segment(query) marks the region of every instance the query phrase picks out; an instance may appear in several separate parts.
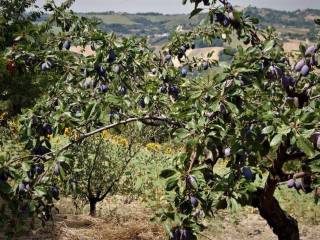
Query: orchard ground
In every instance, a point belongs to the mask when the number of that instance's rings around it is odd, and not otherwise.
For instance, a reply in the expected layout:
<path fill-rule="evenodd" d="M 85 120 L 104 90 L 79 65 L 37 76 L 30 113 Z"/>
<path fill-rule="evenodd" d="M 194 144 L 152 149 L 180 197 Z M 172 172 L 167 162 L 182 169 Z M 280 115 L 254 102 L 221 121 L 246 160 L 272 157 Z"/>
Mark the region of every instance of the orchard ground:
<path fill-rule="evenodd" d="M 18 240 L 36 240 L 41 239 L 72 240 L 161 240 L 166 239 L 164 229 L 161 225 L 149 221 L 154 215 L 155 207 L 151 208 L 146 196 L 143 193 L 140 197 L 117 195 L 108 197 L 102 202 L 97 204 L 97 217 L 93 218 L 89 216 L 89 206 L 76 210 L 74 206 L 71 198 L 63 198 L 56 204 L 59 211 L 54 214 L 54 221 L 49 224 L 44 228 L 35 228 L 39 230 L 21 236 Z M 207 230 L 200 236 L 199 240 L 243 240 L 247 239 L 258 240 L 276 240 L 277 238 L 272 231 L 264 219 L 262 219 L 257 210 L 250 207 L 236 209 L 234 212 L 225 210 L 217 212 L 214 218 L 206 221 Z M 280 202 L 281 206 L 299 221 L 301 240 L 316 240 L 320 239 L 320 207 L 312 203 L 313 194 L 301 194 L 295 190 L 288 190 L 285 184 L 278 187 L 276 195 Z M 224 164 L 222 161 L 217 167 L 217 171 L 222 173 Z M 162 201 L 163 197 L 160 194 L 156 200 Z M 156 166 L 148 165 L 151 170 Z"/>
<path fill-rule="evenodd" d="M 84 208 L 81 214 L 76 215 L 72 203 L 70 199 L 62 199 L 57 206 L 61 212 L 55 215 L 54 220 L 44 229 L 40 229 L 35 232 L 21 237 L 20 240 L 54 239 L 61 240 L 152 240 L 160 240 L 165 239 L 165 234 L 161 226 L 150 222 L 153 213 L 151 209 L 146 207 L 146 203 L 140 200 L 133 200 L 120 196 L 114 196 L 106 199 L 98 205 L 98 218 L 93 218 L 87 215 L 89 211 L 88 207 Z M 272 231 L 264 219 L 262 219 L 256 210 L 252 208 L 244 208 L 235 213 L 231 213 L 227 211 L 222 211 L 217 214 L 215 218 L 206 223 L 208 227 L 199 240 L 213 239 L 212 240 L 243 240 L 247 239 L 258 240 L 276 240 L 277 238 Z M 300 228 L 301 240 L 316 240 L 320 239 L 320 209 L 315 206 L 307 205 L 304 196 L 298 197 L 296 193 L 286 190 L 278 191 L 283 207 L 299 219 L 303 218 L 303 224 L 300 224 Z M 286 198 L 295 199 L 290 200 Z"/>

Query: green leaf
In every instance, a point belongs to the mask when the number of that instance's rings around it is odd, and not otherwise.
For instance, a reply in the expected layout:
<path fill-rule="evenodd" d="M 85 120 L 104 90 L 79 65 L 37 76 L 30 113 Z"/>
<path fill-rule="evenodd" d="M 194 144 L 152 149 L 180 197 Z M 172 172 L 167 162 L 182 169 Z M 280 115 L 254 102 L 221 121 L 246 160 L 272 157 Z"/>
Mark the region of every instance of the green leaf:
<path fill-rule="evenodd" d="M 166 188 L 165 186 L 166 191 L 171 191 L 177 187 L 178 185 L 178 179 L 176 177 L 172 177 L 168 179 L 166 183 Z"/>
<path fill-rule="evenodd" d="M 190 14 L 189 19 L 190 19 L 194 16 L 201 12 L 203 9 L 201 8 L 197 8 L 193 10 Z"/>
<path fill-rule="evenodd" d="M 226 103 L 228 107 L 232 113 L 237 114 L 239 113 L 239 111 L 235 104 L 228 102 L 226 102 Z"/>
<path fill-rule="evenodd" d="M 84 114 L 84 119 L 86 120 L 90 119 L 89 118 L 93 113 L 95 109 L 96 105 L 96 103 L 91 103 L 87 108 Z"/>
<path fill-rule="evenodd" d="M 177 172 L 175 170 L 171 169 L 165 169 L 160 173 L 160 177 L 162 178 L 166 178 L 165 179 L 170 177 L 176 174 Z"/>
<path fill-rule="evenodd" d="M 271 147 L 274 147 L 280 144 L 282 140 L 282 134 L 278 134 L 274 136 L 270 144 Z"/>
<path fill-rule="evenodd" d="M 271 40 L 266 43 L 264 48 L 263 51 L 266 52 L 270 51 L 275 45 L 275 41 L 273 40 Z"/>
<path fill-rule="evenodd" d="M 4 194 L 9 194 L 12 190 L 11 186 L 6 182 L 4 182 L 0 181 L 0 192 Z"/>
<path fill-rule="evenodd" d="M 290 133 L 291 129 L 289 126 L 285 125 L 281 125 L 277 130 L 278 133 L 284 135 L 288 135 L 286 134 Z"/>
<path fill-rule="evenodd" d="M 179 130 L 178 128 L 174 134 L 175 136 L 181 139 L 182 139 L 186 138 L 189 134 L 189 131 L 188 130 L 184 128 L 180 128 Z"/>
<path fill-rule="evenodd" d="M 268 134 L 274 131 L 274 127 L 272 126 L 268 126 L 266 127 L 262 130 L 262 134 Z"/>
<path fill-rule="evenodd" d="M 312 143 L 307 139 L 302 136 L 303 135 L 299 135 L 296 137 L 297 141 L 297 146 L 310 158 L 312 158 L 314 155 L 314 151 Z"/>
<path fill-rule="evenodd" d="M 41 197 L 46 195 L 46 191 L 45 188 L 44 188 L 40 186 L 36 187 L 35 187 L 34 191 L 36 196 Z"/>

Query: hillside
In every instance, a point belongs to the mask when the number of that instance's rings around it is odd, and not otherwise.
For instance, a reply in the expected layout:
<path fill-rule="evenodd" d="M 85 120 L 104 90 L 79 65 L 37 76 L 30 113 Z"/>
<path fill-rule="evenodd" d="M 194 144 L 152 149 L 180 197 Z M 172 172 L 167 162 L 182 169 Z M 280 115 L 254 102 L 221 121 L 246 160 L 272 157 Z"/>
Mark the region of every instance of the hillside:
<path fill-rule="evenodd" d="M 101 28 L 106 31 L 113 31 L 120 34 L 134 34 L 144 36 L 148 36 L 153 44 L 158 44 L 168 39 L 170 34 L 176 27 L 180 25 L 185 29 L 190 29 L 197 24 L 203 19 L 204 15 L 199 15 L 189 20 L 188 15 L 182 14 L 170 15 L 166 15 L 158 13 L 141 13 L 135 14 L 108 12 L 104 12 L 102 13 L 80 13 L 83 15 L 102 20 L 101 21 Z M 272 25 L 279 31 L 284 39 L 304 39 L 307 38 L 313 41 L 316 37 L 317 28 L 313 22 L 316 17 L 320 17 L 320 10 L 316 10 L 310 9 L 291 12 L 268 9 L 260 9 L 252 7 L 249 7 L 244 10 L 246 14 L 253 16 L 261 20 L 263 26 L 267 26 Z"/>

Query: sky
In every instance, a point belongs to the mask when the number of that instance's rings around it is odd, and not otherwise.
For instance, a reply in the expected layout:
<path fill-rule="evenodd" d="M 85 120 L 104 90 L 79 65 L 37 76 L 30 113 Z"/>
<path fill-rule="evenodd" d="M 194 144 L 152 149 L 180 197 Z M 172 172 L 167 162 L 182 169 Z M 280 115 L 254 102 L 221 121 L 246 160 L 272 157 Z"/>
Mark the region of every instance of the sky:
<path fill-rule="evenodd" d="M 157 12 L 169 14 L 178 13 L 190 13 L 191 6 L 182 6 L 182 0 L 76 0 L 76 1 L 72 8 L 76 11 L 81 12 L 96 11 L 101 12 L 106 11 L 127 12 L 131 13 L 142 12 Z M 264 7 L 282 10 L 293 10 L 309 8 L 320 9 L 320 0 L 231 0 L 229 1 L 235 5 L 245 6 L 250 5 L 260 7 Z M 47 0 L 37 0 L 39 4 L 43 4 Z M 60 2 L 63 0 L 56 0 L 56 2 Z"/>

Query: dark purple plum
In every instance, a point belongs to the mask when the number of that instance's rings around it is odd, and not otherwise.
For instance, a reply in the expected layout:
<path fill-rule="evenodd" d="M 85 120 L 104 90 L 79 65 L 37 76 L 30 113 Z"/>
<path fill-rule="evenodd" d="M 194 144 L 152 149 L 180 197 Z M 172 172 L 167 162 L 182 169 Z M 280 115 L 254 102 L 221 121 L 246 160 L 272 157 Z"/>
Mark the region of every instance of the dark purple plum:
<path fill-rule="evenodd" d="M 287 181 L 287 187 L 289 188 L 293 188 L 295 185 L 295 180 L 293 179 L 291 179 Z"/>
<path fill-rule="evenodd" d="M 304 65 L 301 70 L 300 72 L 302 76 L 307 76 L 308 75 L 310 71 L 310 67 L 308 65 Z"/>
<path fill-rule="evenodd" d="M 212 98 L 210 95 L 205 95 L 204 97 L 204 101 L 208 103 L 209 102 L 213 99 Z"/>
<path fill-rule="evenodd" d="M 295 182 L 294 188 L 297 190 L 301 190 L 303 188 L 302 183 L 303 182 L 298 181 L 300 182 Z"/>
<path fill-rule="evenodd" d="M 210 0 L 203 0 L 203 4 L 206 6 L 210 6 Z"/>
<path fill-rule="evenodd" d="M 157 72 L 157 69 L 155 68 L 154 67 L 151 71 L 151 72 L 154 76 Z"/>
<path fill-rule="evenodd" d="M 192 233 L 190 229 L 182 229 L 181 231 L 181 235 L 180 240 L 191 240 Z"/>
<path fill-rule="evenodd" d="M 44 171 L 44 165 L 41 163 L 37 164 L 35 167 L 35 171 L 37 175 L 38 173 L 38 175 L 43 173 Z"/>
<path fill-rule="evenodd" d="M 312 134 L 311 137 L 311 141 L 313 144 L 315 148 L 320 149 L 320 132 L 316 132 Z"/>
<path fill-rule="evenodd" d="M 199 202 L 197 198 L 193 196 L 192 195 L 189 199 L 190 203 L 193 208 L 196 208 L 198 206 Z"/>
<path fill-rule="evenodd" d="M 32 151 L 33 155 L 43 156 L 44 155 L 50 153 L 50 149 L 44 146 L 37 146 L 39 147 L 35 147 Z"/>
<path fill-rule="evenodd" d="M 101 84 L 98 89 L 100 89 L 98 90 L 102 93 L 106 93 L 108 91 L 108 87 L 104 84 Z"/>
<path fill-rule="evenodd" d="M 186 47 L 185 46 L 181 46 L 179 49 L 179 51 L 185 53 L 186 51 Z"/>
<path fill-rule="evenodd" d="M 52 135 L 53 131 L 51 125 L 49 123 L 45 123 L 43 126 L 43 131 L 45 134 L 46 135 Z"/>
<path fill-rule="evenodd" d="M 53 198 L 57 200 L 59 200 L 59 189 L 57 187 L 53 186 L 50 187 L 50 192 Z"/>
<path fill-rule="evenodd" d="M 172 56 L 169 54 L 168 53 L 165 57 L 165 61 L 168 62 L 170 62 L 172 60 Z"/>
<path fill-rule="evenodd" d="M 118 90 L 120 95 L 126 95 L 127 93 L 127 88 L 123 86 L 120 86 Z"/>
<path fill-rule="evenodd" d="M 6 182 L 8 179 L 10 175 L 9 171 L 6 169 L 2 169 L 4 170 L 0 171 L 0 182 Z"/>
<path fill-rule="evenodd" d="M 66 40 L 63 44 L 63 48 L 67 50 L 69 50 L 71 47 L 71 41 L 70 40 Z"/>
<path fill-rule="evenodd" d="M 26 184 L 24 183 L 20 183 L 18 186 L 18 191 L 21 192 L 26 190 Z"/>
<path fill-rule="evenodd" d="M 146 103 L 145 102 L 144 97 L 141 97 L 138 102 L 138 103 L 141 108 L 145 108 L 146 107 Z"/>
<path fill-rule="evenodd" d="M 308 47 L 305 52 L 305 56 L 307 56 L 315 54 L 317 51 L 318 50 L 316 46 L 313 45 L 313 46 Z"/>
<path fill-rule="evenodd" d="M 298 72 L 301 71 L 301 70 L 305 64 L 306 63 L 305 59 L 302 59 L 298 62 L 297 62 L 294 68 L 294 70 Z"/>
<path fill-rule="evenodd" d="M 226 16 L 222 13 L 219 12 L 215 14 L 215 21 L 221 23 L 224 21 L 225 17 Z"/>
<path fill-rule="evenodd" d="M 191 187 L 191 188 L 197 185 L 197 181 L 196 177 L 192 175 L 188 175 L 186 178 L 186 183 L 187 187 Z"/>
<path fill-rule="evenodd" d="M 117 74 L 121 72 L 121 66 L 119 65 L 115 65 L 113 69 L 113 71 Z"/>
<path fill-rule="evenodd" d="M 206 70 L 209 68 L 209 63 L 207 62 L 203 62 L 202 65 L 203 69 Z"/>
<path fill-rule="evenodd" d="M 179 88 L 176 86 L 171 86 L 169 89 L 169 94 L 173 96 L 178 96 L 179 94 Z"/>
<path fill-rule="evenodd" d="M 100 65 L 97 70 L 97 71 L 100 76 L 104 76 L 106 73 L 106 68 Z"/>
<path fill-rule="evenodd" d="M 247 181 L 251 181 L 253 177 L 253 175 L 252 171 L 250 167 L 244 166 L 242 169 L 242 173 L 245 178 Z"/>
<path fill-rule="evenodd" d="M 283 71 L 281 70 L 282 69 L 274 65 L 271 65 L 269 68 L 267 75 L 268 75 L 268 78 L 273 80 L 276 79 L 280 78 L 283 74 Z"/>
<path fill-rule="evenodd" d="M 180 229 L 177 228 L 173 230 L 171 234 L 172 236 L 172 238 L 170 239 L 175 240 L 181 240 L 181 234 Z"/>
<path fill-rule="evenodd" d="M 160 92 L 163 93 L 167 93 L 167 89 L 166 86 L 161 86 L 159 89 Z"/>
<path fill-rule="evenodd" d="M 222 23 L 222 24 L 224 27 L 228 27 L 230 24 L 230 19 L 227 17 L 225 17 Z"/>
<path fill-rule="evenodd" d="M 222 103 L 220 103 L 220 113 L 223 114 L 227 114 L 227 110 L 224 104 Z"/>
<path fill-rule="evenodd" d="M 188 69 L 184 67 L 184 68 L 181 69 L 181 75 L 182 77 L 186 77 L 188 73 Z"/>
<path fill-rule="evenodd" d="M 41 64 L 41 70 L 44 71 L 49 70 L 51 68 L 52 64 L 48 61 L 47 61 Z"/>
<path fill-rule="evenodd" d="M 116 55 L 114 50 L 112 49 L 110 49 L 108 55 L 109 53 L 108 60 L 109 63 L 113 63 L 116 59 Z"/>
<path fill-rule="evenodd" d="M 31 168 L 27 173 L 27 175 L 29 179 L 33 179 L 35 175 L 35 171 L 34 168 Z"/>
<path fill-rule="evenodd" d="M 225 1 L 225 6 L 228 12 L 229 10 L 229 12 L 232 11 L 233 11 L 233 7 L 231 3 L 227 1 Z"/>
<path fill-rule="evenodd" d="M 229 157 L 231 154 L 231 148 L 229 147 L 224 149 L 224 153 L 225 157 Z"/>
<path fill-rule="evenodd" d="M 282 86 L 287 89 L 288 88 L 291 86 L 292 88 L 295 84 L 295 79 L 290 76 L 283 76 L 281 80 Z"/>

